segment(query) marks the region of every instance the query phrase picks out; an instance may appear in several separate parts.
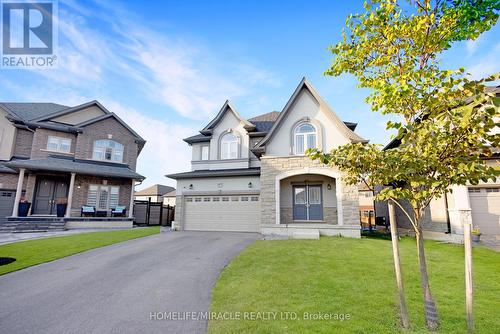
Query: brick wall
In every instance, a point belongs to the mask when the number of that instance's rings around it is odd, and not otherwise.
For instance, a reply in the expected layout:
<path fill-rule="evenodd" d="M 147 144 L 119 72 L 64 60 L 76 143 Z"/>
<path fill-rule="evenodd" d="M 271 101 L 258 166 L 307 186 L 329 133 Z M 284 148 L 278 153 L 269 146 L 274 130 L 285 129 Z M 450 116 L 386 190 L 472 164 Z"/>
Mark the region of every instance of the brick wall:
<path fill-rule="evenodd" d="M 31 154 L 32 144 L 34 135 L 33 132 L 27 130 L 21 129 L 17 129 L 16 131 L 16 135 L 14 147 L 14 151 L 13 155 L 15 156 L 22 157 L 27 157 L 29 158 Z"/>
<path fill-rule="evenodd" d="M 16 190 L 18 181 L 19 174 L 9 173 L 0 173 L 0 188 L 3 189 L 11 189 Z M 23 189 L 25 189 L 27 177 L 26 175 L 25 178 L 23 185 Z"/>
<path fill-rule="evenodd" d="M 320 168 L 325 170 L 330 168 L 323 165 L 317 161 L 313 161 L 307 157 L 269 157 L 263 156 L 261 160 L 261 224 L 275 224 L 276 220 L 276 195 L 275 188 L 276 176 L 282 172 L 309 167 Z M 348 186 L 341 182 L 342 192 L 343 225 L 359 225 L 358 200 L 358 190 L 357 186 Z M 332 216 L 337 208 L 330 208 L 331 210 L 324 210 L 325 218 L 329 223 L 338 223 Z M 284 212 L 285 216 L 285 220 L 289 219 L 290 213 Z"/>
<path fill-rule="evenodd" d="M 87 204 L 88 193 L 89 185 L 94 184 L 101 185 L 103 184 L 103 180 L 107 180 L 107 185 L 112 186 L 120 186 L 119 193 L 119 205 L 127 206 L 127 215 L 129 211 L 131 184 L 131 180 L 125 179 L 119 179 L 107 178 L 83 175 L 79 175 L 77 174 L 75 178 L 75 185 L 73 193 L 73 197 L 71 213 L 72 216 L 80 216 L 81 210 L 81 206 Z"/>
<path fill-rule="evenodd" d="M 135 137 L 123 126 L 119 122 L 112 118 L 108 118 L 85 127 L 83 132 L 78 135 L 75 152 L 75 157 L 81 159 L 92 159 L 93 145 L 95 140 L 106 139 L 111 139 L 124 145 L 123 163 L 128 164 L 135 171 L 138 152 L 138 145 L 135 141 Z"/>
<path fill-rule="evenodd" d="M 59 154 L 65 155 L 64 153 L 49 151 L 47 151 L 47 144 L 49 136 L 54 136 L 58 137 L 71 139 L 71 146 L 70 150 L 71 154 L 66 154 L 69 156 L 73 155 L 75 147 L 76 141 L 76 135 L 71 133 L 67 133 L 63 132 L 46 129 L 37 129 L 33 136 L 32 146 L 30 154 L 31 158 L 45 158 L 50 155 Z"/>

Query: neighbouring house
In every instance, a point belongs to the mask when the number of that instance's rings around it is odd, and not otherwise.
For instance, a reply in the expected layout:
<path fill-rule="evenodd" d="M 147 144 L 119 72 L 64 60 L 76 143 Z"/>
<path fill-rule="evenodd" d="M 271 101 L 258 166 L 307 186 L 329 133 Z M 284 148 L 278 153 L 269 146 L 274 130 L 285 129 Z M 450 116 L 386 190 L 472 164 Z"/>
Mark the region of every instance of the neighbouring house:
<path fill-rule="evenodd" d="M 175 189 L 163 195 L 163 204 L 166 205 L 175 206 L 176 204 L 176 191 Z"/>
<path fill-rule="evenodd" d="M 149 187 L 135 192 L 135 200 L 142 200 L 154 202 L 158 203 L 161 202 L 166 205 L 175 206 L 175 188 L 164 185 L 156 184 Z"/>
<path fill-rule="evenodd" d="M 57 203 L 67 203 L 67 208 L 64 214 L 66 218 L 80 217 L 83 205 L 95 207 L 97 215 L 109 217 L 113 209 L 124 208 L 126 217 L 132 218 L 133 190 L 136 181 L 141 181 L 145 178 L 136 172 L 137 157 L 145 144 L 145 140 L 115 114 L 109 111 L 96 100 L 73 107 L 50 103 L 0 103 L 0 186 L 1 190 L 0 205 L 0 217 L 17 216 L 20 199 L 31 202 L 29 216 L 52 216 L 56 214 Z"/>
<path fill-rule="evenodd" d="M 479 228 L 483 239 L 489 239 L 500 240 L 500 177 L 495 181 L 481 182 L 477 185 L 459 186 L 452 186 L 452 193 L 433 200 L 425 212 L 423 224 L 424 234 L 429 238 L 450 240 L 458 242 L 463 241 L 463 222 L 466 216 L 470 214 L 473 226 Z M 396 206 L 395 210 L 399 233 L 413 234 L 413 229 L 409 221 L 402 211 Z M 500 169 L 500 148 L 492 148 L 493 154 L 490 158 L 485 156 L 484 160 L 487 165 Z M 389 222 L 387 202 L 375 202 L 377 217 L 384 217 Z M 488 91 L 496 93 L 496 97 L 500 97 L 500 86 L 496 87 L 488 87 Z M 393 140 L 385 148 L 389 149 L 395 147 L 401 143 L 397 140 Z M 498 127 L 495 132 L 500 133 L 500 129 Z"/>
<path fill-rule="evenodd" d="M 368 142 L 354 132 L 357 124 L 341 121 L 308 81 L 304 77 L 281 112 L 271 112 L 246 119 L 240 116 L 233 105 L 227 101 L 216 116 L 197 135 L 184 139 L 192 148 L 191 171 L 168 175 L 177 181 L 175 222 L 184 230 L 243 231 L 299 237 L 326 235 L 360 236 L 358 187 L 344 184 L 343 174 L 334 168 L 327 167 L 305 156 L 304 152 L 309 148 L 318 148 L 325 151 L 350 142 Z"/>
<path fill-rule="evenodd" d="M 358 190 L 359 192 L 359 208 L 360 222 L 363 228 L 369 228 L 375 226 L 375 219 L 374 198 L 373 191 L 369 189 L 366 185 L 360 185 Z"/>

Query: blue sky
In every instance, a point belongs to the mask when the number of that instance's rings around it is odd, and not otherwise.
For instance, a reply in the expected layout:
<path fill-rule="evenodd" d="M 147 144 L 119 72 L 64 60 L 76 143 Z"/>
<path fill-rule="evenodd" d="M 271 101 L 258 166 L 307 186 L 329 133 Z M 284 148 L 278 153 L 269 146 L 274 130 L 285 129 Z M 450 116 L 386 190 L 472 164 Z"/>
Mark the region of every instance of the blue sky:
<path fill-rule="evenodd" d="M 59 6 L 59 25 L 58 68 L 49 70 L 0 70 L 0 101 L 51 102 L 74 105 L 95 99 L 120 116 L 139 132 L 148 142 L 139 159 L 137 170 L 147 177 L 144 186 L 159 183 L 174 185 L 174 181 L 164 178 L 164 174 L 190 170 L 190 149 L 181 139 L 198 132 L 218 111 L 226 99 L 230 99 L 243 116 L 248 117 L 274 110 L 281 110 L 302 77 L 306 76 L 335 111 L 344 121 L 359 122 L 357 132 L 376 143 L 386 143 L 391 137 L 385 130 L 385 118 L 372 112 L 364 102 L 367 91 L 356 88 L 356 81 L 350 76 L 335 78 L 322 76 L 332 59 L 326 48 L 338 40 L 347 14 L 362 11 L 362 1 L 179 1 L 60 1 Z M 476 77 L 500 71 L 500 29 L 498 25 L 474 42 L 457 44 L 443 56 L 443 63 L 450 68 L 463 66 Z"/>

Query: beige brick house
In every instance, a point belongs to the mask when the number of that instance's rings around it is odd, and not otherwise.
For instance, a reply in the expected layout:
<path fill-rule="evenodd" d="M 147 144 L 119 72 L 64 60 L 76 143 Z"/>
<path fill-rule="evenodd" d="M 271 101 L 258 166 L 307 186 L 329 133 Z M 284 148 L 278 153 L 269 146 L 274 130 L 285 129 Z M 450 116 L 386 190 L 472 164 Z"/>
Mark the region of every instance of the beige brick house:
<path fill-rule="evenodd" d="M 132 217 L 133 186 L 135 182 L 145 178 L 135 172 L 137 158 L 145 143 L 142 138 L 114 113 L 110 112 L 96 100 L 73 107 L 50 103 L 0 103 L 0 187 L 1 191 L 0 204 L 0 217 L 17 216 L 20 199 L 31 202 L 29 216 L 53 216 L 56 212 L 56 204 L 67 202 L 66 217 L 80 217 L 82 205 L 94 206 L 101 216 L 109 216 L 112 209 L 118 206 L 125 206 L 127 216 Z"/>
<path fill-rule="evenodd" d="M 213 120 L 199 134 L 185 139 L 192 149 L 192 160 L 191 171 L 166 176 L 177 180 L 176 221 L 183 230 L 244 231 L 291 236 L 303 235 L 342 235 L 356 237 L 360 235 L 358 204 L 358 190 L 356 186 L 347 186 L 342 179 L 343 173 L 310 160 L 304 153 L 308 148 L 317 148 L 327 151 L 334 147 L 351 142 L 367 142 L 354 132 L 356 123 L 342 122 L 304 77 L 281 112 L 271 112 L 248 119 L 243 119 L 227 101 Z"/>

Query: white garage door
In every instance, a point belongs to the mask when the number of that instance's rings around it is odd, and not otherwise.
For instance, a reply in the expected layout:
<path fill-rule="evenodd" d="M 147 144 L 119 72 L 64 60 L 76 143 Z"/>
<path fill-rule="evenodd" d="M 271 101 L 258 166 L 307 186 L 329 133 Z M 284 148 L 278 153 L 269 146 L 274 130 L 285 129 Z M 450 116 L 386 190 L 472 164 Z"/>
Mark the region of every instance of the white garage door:
<path fill-rule="evenodd" d="M 481 188 L 469 188 L 469 194 L 473 224 L 474 226 L 478 225 L 483 235 L 500 235 L 500 187 L 485 187 Z"/>
<path fill-rule="evenodd" d="M 184 229 L 189 230 L 212 231 L 229 231 L 256 232 L 260 232 L 260 200 L 258 195 L 221 195 L 219 196 L 186 196 L 184 201 L 185 205 L 184 212 Z"/>

